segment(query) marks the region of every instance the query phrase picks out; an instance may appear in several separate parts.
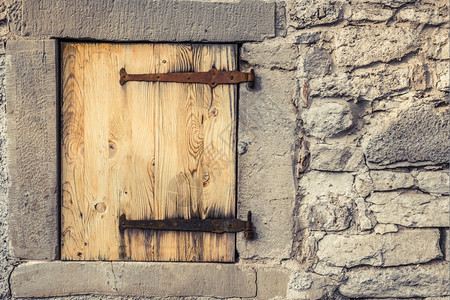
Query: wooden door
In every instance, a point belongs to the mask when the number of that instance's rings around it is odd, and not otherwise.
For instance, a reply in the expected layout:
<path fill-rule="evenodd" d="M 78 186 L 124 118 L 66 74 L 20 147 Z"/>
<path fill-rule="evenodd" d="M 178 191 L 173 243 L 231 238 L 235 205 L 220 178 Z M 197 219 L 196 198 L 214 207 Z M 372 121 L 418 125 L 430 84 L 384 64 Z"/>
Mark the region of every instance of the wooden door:
<path fill-rule="evenodd" d="M 219 85 L 213 89 L 205 84 L 129 82 L 122 87 L 119 83 L 119 70 L 124 67 L 128 73 L 157 73 L 199 71 L 209 71 L 213 66 L 220 70 L 237 70 L 237 45 L 167 44 L 65 43 L 61 43 L 62 57 L 62 134 L 61 161 L 62 203 L 61 256 L 63 260 L 125 260 L 148 261 L 208 261 L 231 262 L 235 259 L 235 233 L 220 234 L 197 232 L 176 232 L 133 229 L 119 230 L 119 216 L 124 213 L 128 219 L 141 220 L 179 218 L 235 218 L 235 121 L 236 85 Z"/>

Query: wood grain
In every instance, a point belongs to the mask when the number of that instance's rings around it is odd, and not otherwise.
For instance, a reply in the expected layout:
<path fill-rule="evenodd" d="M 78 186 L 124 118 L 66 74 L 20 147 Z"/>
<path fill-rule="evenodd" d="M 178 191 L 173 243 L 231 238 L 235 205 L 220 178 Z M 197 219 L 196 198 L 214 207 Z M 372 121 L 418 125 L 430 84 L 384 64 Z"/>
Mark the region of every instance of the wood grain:
<path fill-rule="evenodd" d="M 127 229 L 123 232 L 119 232 L 118 219 L 121 213 L 131 219 L 201 218 L 235 217 L 235 115 L 236 85 L 221 85 L 212 90 L 208 85 L 194 84 L 130 82 L 120 87 L 118 73 L 123 66 L 131 73 L 207 71 L 213 66 L 221 70 L 236 70 L 236 45 L 62 43 L 62 85 L 63 95 L 62 120 L 62 259 L 74 260 L 203 261 L 234 261 L 235 234 L 225 234 L 151 231 Z"/>

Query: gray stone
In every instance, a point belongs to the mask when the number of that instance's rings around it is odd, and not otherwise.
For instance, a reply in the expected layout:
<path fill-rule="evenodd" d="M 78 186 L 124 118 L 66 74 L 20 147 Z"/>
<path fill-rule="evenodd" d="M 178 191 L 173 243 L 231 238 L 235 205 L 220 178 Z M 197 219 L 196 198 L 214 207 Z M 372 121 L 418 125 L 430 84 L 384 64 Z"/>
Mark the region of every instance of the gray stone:
<path fill-rule="evenodd" d="M 344 15 L 344 19 L 353 22 L 365 22 L 369 21 L 376 22 L 381 22 L 389 20 L 393 16 L 395 11 L 391 9 L 377 6 L 371 6 L 351 3 L 349 8 Z"/>
<path fill-rule="evenodd" d="M 336 282 L 328 277 L 306 272 L 301 270 L 299 270 L 292 273 L 290 281 L 286 299 L 306 300 L 315 299 L 338 299 L 331 296 L 336 288 Z"/>
<path fill-rule="evenodd" d="M 450 71 L 448 67 L 447 68 L 447 63 L 443 64 L 437 64 L 436 69 L 437 70 L 442 70 L 442 72 L 436 72 L 437 74 L 436 73 L 437 80 L 436 87 L 439 91 L 446 92 L 450 92 Z"/>
<path fill-rule="evenodd" d="M 450 295 L 449 285 L 450 279 L 449 266 L 447 262 L 437 261 L 436 262 L 423 265 L 418 265 L 406 266 L 398 268 L 355 268 L 347 272 L 348 279 L 344 284 L 340 286 L 339 291 L 342 295 L 349 297 L 399 297 L 403 298 L 412 297 L 439 297 L 445 295 Z"/>
<path fill-rule="evenodd" d="M 302 33 L 298 35 L 296 39 L 296 43 L 301 44 L 312 44 L 318 42 L 320 38 L 320 32 L 315 32 L 311 33 Z"/>
<path fill-rule="evenodd" d="M 307 135 L 317 137 L 323 139 L 327 137 L 332 137 L 352 127 L 353 123 L 352 119 L 353 119 L 349 104 L 345 102 L 321 102 L 319 105 L 303 111 L 301 115 L 303 122 L 303 127 Z"/>
<path fill-rule="evenodd" d="M 236 265 L 181 263 L 116 262 L 30 262 L 19 265 L 13 272 L 11 278 L 11 288 L 13 297 L 44 297 L 87 294 L 110 294 L 128 296 L 204 296 L 227 297 L 256 297 L 256 274 L 254 270 L 242 268 Z"/>
<path fill-rule="evenodd" d="M 450 192 L 450 175 L 448 170 L 443 171 L 424 171 L 420 172 L 416 175 L 417 185 L 419 189 L 425 192 L 431 193 L 444 194 L 448 195 Z"/>
<path fill-rule="evenodd" d="M 150 1 L 124 0 L 96 2 L 88 2 L 81 0 L 49 0 L 37 2 L 33 0 L 24 0 L 23 13 L 22 34 L 26 36 L 40 37 L 77 38 L 89 38 L 103 40 L 121 40 L 125 41 L 136 40 L 159 41 L 196 41 L 229 42 L 260 40 L 266 37 L 271 37 L 275 35 L 275 4 L 261 1 L 246 1 L 234 3 L 215 2 L 217 3 L 186 1 Z"/>
<path fill-rule="evenodd" d="M 350 198 L 338 195 L 337 196 L 329 195 L 325 197 L 316 197 L 306 196 L 302 198 L 299 214 L 298 217 L 301 228 L 307 228 L 311 230 L 336 231 L 340 231 L 349 228 L 352 217 L 352 203 Z"/>
<path fill-rule="evenodd" d="M 403 188 L 410 188 L 414 186 L 414 179 L 410 172 L 399 172 L 384 170 L 374 170 L 369 172 L 372 179 L 373 185 L 373 191 L 386 191 L 398 189 Z"/>
<path fill-rule="evenodd" d="M 10 257 L 8 233 L 7 209 L 8 205 L 8 193 L 7 189 L 9 180 L 8 178 L 7 165 L 7 150 L 6 143 L 7 139 L 6 130 L 6 113 L 5 109 L 6 107 L 4 82 L 5 74 L 5 48 L 0 44 L 0 242 L 0 299 L 6 299 L 9 292 L 9 285 L 7 279 L 13 267 L 8 259 Z"/>
<path fill-rule="evenodd" d="M 310 161 L 310 165 L 311 169 L 315 170 L 328 171 L 356 171 L 364 165 L 364 159 L 363 154 L 361 148 L 352 146 L 329 145 L 323 144 L 315 144 L 310 147 L 311 156 Z"/>
<path fill-rule="evenodd" d="M 398 8 L 406 4 L 413 3 L 417 1 L 418 0 L 383 0 L 382 4 L 388 7 L 397 8 Z M 365 3 L 376 4 L 380 4 L 380 1 L 378 0 L 358 0 L 355 2 Z"/>
<path fill-rule="evenodd" d="M 394 224 L 377 224 L 374 229 L 374 232 L 378 234 L 382 234 L 398 232 L 398 226 Z"/>
<path fill-rule="evenodd" d="M 259 43 L 246 43 L 242 45 L 240 59 L 251 65 L 252 67 L 257 66 L 261 66 L 267 68 L 274 68 L 279 69 L 292 70 L 296 68 L 296 60 L 299 54 L 297 46 L 285 38 L 277 38 L 275 39 L 269 39 Z"/>
<path fill-rule="evenodd" d="M 289 272 L 285 270 L 281 270 L 278 268 L 258 268 L 257 271 L 257 295 L 256 299 L 272 299 L 275 297 L 281 297 L 282 299 L 286 297 L 286 293 L 289 281 Z"/>
<path fill-rule="evenodd" d="M 449 53 L 449 43 L 448 30 L 441 28 L 437 28 L 432 34 L 430 42 L 426 45 L 427 56 L 432 59 L 439 60 L 445 60 L 449 59 L 450 54 Z M 448 72 L 447 64 L 446 69 Z"/>
<path fill-rule="evenodd" d="M 419 32 L 408 27 L 401 27 L 396 25 L 377 29 L 372 26 L 352 27 L 344 27 L 337 32 L 335 57 L 337 65 L 352 69 L 356 67 L 365 66 L 375 62 L 388 62 L 396 59 L 400 59 L 406 55 L 418 49 L 419 45 Z M 377 30 L 377 34 L 373 33 Z"/>
<path fill-rule="evenodd" d="M 56 41 L 10 41 L 7 45 L 7 105 L 8 145 L 9 153 L 8 162 L 11 185 L 9 189 L 9 212 L 8 217 L 10 240 L 14 257 L 26 259 L 55 259 L 58 254 L 58 222 L 59 201 L 57 195 L 57 123 L 56 102 L 57 96 L 56 67 Z"/>
<path fill-rule="evenodd" d="M 439 25 L 444 24 L 449 22 L 448 6 L 443 5 L 439 5 L 439 1 L 435 1 L 435 3 L 427 5 L 425 4 L 410 6 L 404 8 L 400 10 L 396 15 L 396 19 L 402 22 L 410 22 L 415 23 L 435 25 Z"/>
<path fill-rule="evenodd" d="M 310 195 L 319 198 L 324 198 L 321 196 L 329 196 L 334 197 L 338 195 L 346 196 L 350 198 L 354 195 L 352 190 L 353 180 L 353 175 L 349 173 L 327 172 L 312 171 L 305 174 L 300 180 L 299 184 L 303 195 Z"/>
<path fill-rule="evenodd" d="M 373 213 L 378 223 L 391 224 L 396 224 L 411 227 L 450 227 L 449 196 L 434 196 L 416 191 L 395 191 L 393 192 L 375 192 L 365 200 L 370 203 L 369 210 Z"/>
<path fill-rule="evenodd" d="M 374 131 L 364 144 L 365 152 L 368 162 L 379 165 L 384 166 L 398 162 L 412 164 L 416 163 L 423 164 L 432 164 L 447 163 L 450 152 L 449 120 L 448 122 L 449 107 L 439 107 L 435 108 L 428 105 L 422 106 L 412 106 L 400 111 L 397 115 L 390 118 L 387 124 L 370 129 Z"/>
<path fill-rule="evenodd" d="M 409 67 L 393 68 L 390 67 L 386 68 L 377 68 L 349 73 L 339 73 L 336 75 L 327 76 L 320 78 L 312 78 L 309 83 L 311 97 L 350 97 L 356 99 L 371 101 L 386 97 L 392 94 L 406 89 L 410 86 L 409 71 Z"/>
<path fill-rule="evenodd" d="M 339 1 L 317 0 L 291 0 L 289 4 L 289 14 L 291 23 L 294 27 L 298 28 L 302 28 L 335 23 L 342 19 L 343 3 Z"/>
<path fill-rule="evenodd" d="M 319 241 L 317 255 L 319 260 L 333 266 L 352 268 L 359 265 L 384 266 L 396 266 L 409 264 L 424 263 L 435 259 L 442 258 L 442 254 L 439 245 L 440 234 L 438 229 L 415 229 L 413 230 L 403 230 L 396 233 L 391 233 L 383 235 L 376 234 L 360 235 L 345 235 L 329 234 Z"/>
<path fill-rule="evenodd" d="M 329 73 L 331 65 L 331 58 L 329 52 L 323 48 L 317 47 L 313 47 L 308 50 L 304 55 L 303 62 L 303 72 L 309 75 L 309 76 L 314 75 L 325 75 Z"/>
<path fill-rule="evenodd" d="M 355 189 L 359 196 L 363 197 L 367 197 L 374 189 L 374 187 L 372 179 L 369 172 L 359 173 L 355 178 Z"/>
<path fill-rule="evenodd" d="M 359 197 L 355 199 L 355 201 L 358 213 L 358 217 L 356 220 L 356 224 L 360 229 L 361 231 L 365 231 L 369 230 L 373 228 L 375 222 L 370 219 L 369 216 L 366 203 L 363 198 Z"/>
<path fill-rule="evenodd" d="M 238 130 L 239 141 L 247 145 L 246 150 L 238 158 L 238 210 L 240 217 L 245 218 L 248 210 L 252 211 L 257 237 L 254 241 L 247 241 L 239 234 L 237 240 L 237 247 L 240 259 L 270 258 L 278 260 L 289 258 L 292 248 L 293 208 L 294 208 L 296 188 L 293 177 L 294 161 L 294 144 L 297 136 L 296 132 L 297 122 L 296 108 L 293 104 L 297 91 L 296 79 L 292 72 L 256 68 L 256 85 L 254 89 L 240 88 Z"/>

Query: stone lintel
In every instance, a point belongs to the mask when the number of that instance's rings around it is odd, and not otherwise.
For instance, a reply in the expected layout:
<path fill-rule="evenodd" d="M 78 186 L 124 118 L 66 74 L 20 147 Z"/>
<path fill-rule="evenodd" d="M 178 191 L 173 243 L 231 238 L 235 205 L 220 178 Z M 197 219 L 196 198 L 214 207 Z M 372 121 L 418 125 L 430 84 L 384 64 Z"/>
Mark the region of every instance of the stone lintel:
<path fill-rule="evenodd" d="M 268 3 L 258 0 L 241 1 L 236 3 L 187 1 L 152 1 L 130 0 L 102 1 L 64 0 L 48 0 L 42 1 L 24 0 L 23 7 L 23 14 L 22 35 L 43 38 L 55 37 L 60 38 L 94 39 L 116 41 L 158 41 L 225 42 L 258 41 L 275 35 L 275 3 Z"/>

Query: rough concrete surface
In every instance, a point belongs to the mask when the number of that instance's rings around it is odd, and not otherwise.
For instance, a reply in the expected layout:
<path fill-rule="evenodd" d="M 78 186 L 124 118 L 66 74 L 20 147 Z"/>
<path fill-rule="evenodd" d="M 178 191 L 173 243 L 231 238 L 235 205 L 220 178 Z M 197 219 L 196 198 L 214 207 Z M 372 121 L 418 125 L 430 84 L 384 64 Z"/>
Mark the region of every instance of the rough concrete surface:
<path fill-rule="evenodd" d="M 0 224 L 0 299 L 127 300 L 197 300 L 228 299 L 324 300 L 379 299 L 441 300 L 450 298 L 449 258 L 450 232 L 449 171 L 449 0 L 250 0 L 186 0 L 180 1 L 88 0 L 0 0 Z M 237 235 L 235 264 L 152 262 L 72 262 L 52 261 L 58 254 L 56 145 L 57 55 L 49 38 L 90 40 L 153 42 L 179 41 L 240 43 L 240 69 L 245 72 L 252 68 L 256 71 L 256 87 L 252 89 L 240 84 L 237 124 L 237 210 L 239 218 L 245 218 L 248 210 L 252 212 L 257 238 L 250 242 Z"/>

